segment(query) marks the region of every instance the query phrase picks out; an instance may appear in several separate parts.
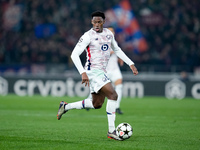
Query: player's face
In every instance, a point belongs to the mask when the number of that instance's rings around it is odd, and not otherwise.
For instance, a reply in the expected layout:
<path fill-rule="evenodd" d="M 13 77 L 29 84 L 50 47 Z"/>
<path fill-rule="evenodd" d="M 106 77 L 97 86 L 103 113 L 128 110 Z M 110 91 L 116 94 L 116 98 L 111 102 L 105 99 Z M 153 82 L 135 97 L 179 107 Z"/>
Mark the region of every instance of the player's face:
<path fill-rule="evenodd" d="M 100 17 L 96 16 L 98 17 L 93 17 L 91 22 L 93 25 L 93 30 L 95 30 L 97 32 L 102 32 L 103 28 L 103 25 L 105 21 L 102 17 Z"/>

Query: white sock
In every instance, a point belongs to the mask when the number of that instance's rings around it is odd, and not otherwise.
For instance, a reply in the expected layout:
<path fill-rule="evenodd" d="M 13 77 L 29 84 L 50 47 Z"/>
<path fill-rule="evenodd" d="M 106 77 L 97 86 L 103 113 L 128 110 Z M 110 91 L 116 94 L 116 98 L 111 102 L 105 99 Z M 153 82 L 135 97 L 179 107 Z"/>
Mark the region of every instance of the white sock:
<path fill-rule="evenodd" d="M 85 99 L 82 103 L 83 106 L 84 104 L 84 108 L 89 108 L 94 109 L 93 102 L 92 104 L 92 99 Z"/>
<path fill-rule="evenodd" d="M 109 100 L 107 100 L 107 104 L 106 108 L 108 121 L 109 132 L 111 132 L 112 133 L 115 129 L 115 120 L 116 116 L 115 112 L 116 108 L 116 101 L 114 100 L 107 99 Z"/>
<path fill-rule="evenodd" d="M 92 99 L 84 99 L 86 100 L 71 103 L 69 103 L 66 105 L 65 106 L 65 110 L 78 109 L 93 108 L 94 108 L 93 104 L 92 103 Z"/>
<path fill-rule="evenodd" d="M 121 84 L 117 85 L 115 87 L 116 92 L 118 96 L 116 107 L 116 108 L 120 108 L 120 104 L 122 97 L 122 89 L 123 85 Z"/>

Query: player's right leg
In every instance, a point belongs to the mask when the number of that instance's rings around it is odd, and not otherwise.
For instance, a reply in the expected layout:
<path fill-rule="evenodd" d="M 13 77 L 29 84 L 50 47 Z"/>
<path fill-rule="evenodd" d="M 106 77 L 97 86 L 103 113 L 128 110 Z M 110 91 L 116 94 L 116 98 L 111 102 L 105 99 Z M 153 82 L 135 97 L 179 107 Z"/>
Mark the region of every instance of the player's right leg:
<path fill-rule="evenodd" d="M 67 110 L 65 110 L 65 105 L 66 107 L 67 103 L 63 101 L 61 101 L 59 107 L 59 109 L 57 115 L 57 119 L 60 120 L 63 114 L 67 112 Z"/>
<path fill-rule="evenodd" d="M 95 109 L 100 109 L 102 106 L 105 100 L 105 96 L 104 93 L 99 92 L 97 93 L 92 93 L 93 105 Z"/>
<path fill-rule="evenodd" d="M 90 92 L 87 98 L 87 99 L 91 99 L 92 101 L 93 97 L 92 99 L 92 94 Z M 91 108 L 86 108 L 87 111 L 91 110 L 89 109 Z"/>
<path fill-rule="evenodd" d="M 84 100 L 76 102 L 71 103 L 67 103 L 63 101 L 61 103 L 60 101 L 59 109 L 57 115 L 57 119 L 60 120 L 63 114 L 65 114 L 68 110 L 75 109 L 83 109 L 87 108 L 94 109 L 93 102 L 92 104 L 92 99 L 84 99 Z"/>

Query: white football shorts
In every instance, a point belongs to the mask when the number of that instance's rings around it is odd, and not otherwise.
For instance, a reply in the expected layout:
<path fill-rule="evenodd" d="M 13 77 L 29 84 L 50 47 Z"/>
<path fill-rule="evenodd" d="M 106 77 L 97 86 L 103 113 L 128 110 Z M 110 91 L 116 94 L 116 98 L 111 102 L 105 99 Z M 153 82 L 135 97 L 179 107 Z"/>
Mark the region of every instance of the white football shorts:
<path fill-rule="evenodd" d="M 108 77 L 108 76 L 104 71 L 95 69 L 93 70 L 89 70 L 86 72 L 89 79 L 90 85 L 90 93 L 98 93 L 99 90 L 105 85 L 110 82 L 111 82 L 109 78 Z"/>

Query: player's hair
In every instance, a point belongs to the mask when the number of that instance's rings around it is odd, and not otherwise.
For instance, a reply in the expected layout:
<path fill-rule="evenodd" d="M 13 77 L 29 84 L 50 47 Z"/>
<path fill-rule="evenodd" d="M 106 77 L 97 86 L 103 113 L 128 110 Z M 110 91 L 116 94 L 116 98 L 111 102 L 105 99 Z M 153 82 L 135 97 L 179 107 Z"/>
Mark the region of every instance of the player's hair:
<path fill-rule="evenodd" d="M 92 18 L 96 16 L 103 17 L 101 18 L 105 19 L 105 14 L 103 12 L 99 11 L 96 11 L 92 13 L 91 16 Z"/>

